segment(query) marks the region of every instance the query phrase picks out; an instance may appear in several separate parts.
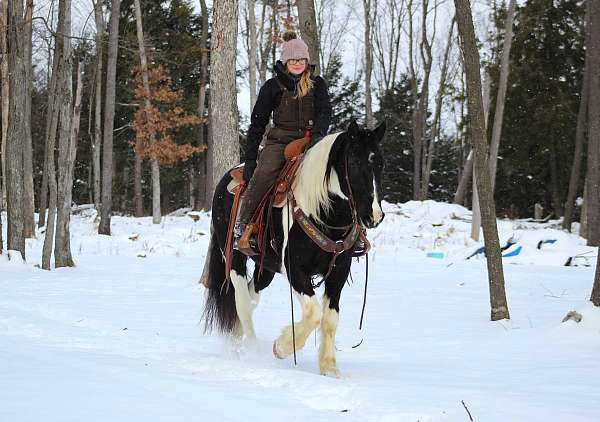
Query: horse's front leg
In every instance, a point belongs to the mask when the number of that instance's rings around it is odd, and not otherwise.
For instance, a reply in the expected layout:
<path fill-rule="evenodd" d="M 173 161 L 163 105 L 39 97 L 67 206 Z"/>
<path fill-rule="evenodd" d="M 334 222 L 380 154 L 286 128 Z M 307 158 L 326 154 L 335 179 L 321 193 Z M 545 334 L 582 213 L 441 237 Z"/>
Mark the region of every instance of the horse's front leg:
<path fill-rule="evenodd" d="M 336 266 L 325 282 L 325 292 L 323 298 L 323 307 L 321 325 L 321 332 L 319 352 L 319 362 L 320 374 L 339 378 L 340 374 L 336 364 L 335 347 L 335 337 L 339 319 L 339 302 L 342 289 L 348 277 L 350 269 L 351 257 L 343 262 L 339 262 L 343 259 L 339 259 Z"/>
<path fill-rule="evenodd" d="M 292 354 L 296 350 L 302 349 L 308 337 L 318 326 L 321 321 L 322 314 L 318 300 L 315 296 L 310 277 L 302 271 L 292 266 L 292 270 L 289 274 L 290 282 L 300 303 L 302 312 L 302 316 L 301 320 L 293 325 L 289 325 L 284 328 L 281 334 L 275 341 L 273 345 L 273 352 L 278 358 L 282 359 Z"/>

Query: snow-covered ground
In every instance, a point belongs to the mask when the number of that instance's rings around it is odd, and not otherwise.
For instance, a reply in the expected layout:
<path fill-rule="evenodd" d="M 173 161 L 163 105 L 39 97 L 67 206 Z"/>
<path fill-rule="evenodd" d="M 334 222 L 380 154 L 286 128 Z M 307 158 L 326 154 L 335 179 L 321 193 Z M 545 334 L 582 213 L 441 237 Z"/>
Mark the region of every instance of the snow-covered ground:
<path fill-rule="evenodd" d="M 319 376 L 317 361 L 318 332 L 298 354 L 298 364 L 273 357 L 270 344 L 290 318 L 289 289 L 279 276 L 264 293 L 255 315 L 258 344 L 241 346 L 214 335 L 204 335 L 200 323 L 204 291 L 198 283 L 208 242 L 209 215 L 202 214 L 198 222 L 185 215 L 165 217 L 162 225 L 152 226 L 150 218 L 113 217 L 113 237 L 98 236 L 93 211 L 72 218 L 72 247 L 77 267 L 46 272 L 38 268 L 43 237 L 28 242 L 28 259 L 25 265 L 0 255 L 0 421 L 247 421 L 469 421 L 468 409 L 475 421 L 599 421 L 600 406 L 600 311 L 588 305 L 597 250 L 587 247 L 580 237 L 560 231 L 556 222 L 543 223 L 498 220 L 502 245 L 511 237 L 522 249 L 519 255 L 504 259 L 511 321 L 490 322 L 486 264 L 482 256 L 464 260 L 482 244 L 470 241 L 470 213 L 462 207 L 428 201 L 385 206 L 386 217 L 382 225 L 370 233 L 374 248 L 370 256 L 369 290 L 363 331 L 358 330 L 364 282 L 364 259 L 353 268 L 353 282 L 344 288 L 336 356 L 342 379 Z M 583 322 L 560 322 L 567 312 L 574 309 L 583 314 Z M 592 266 L 564 267 L 567 258 L 576 254 L 581 265 L 587 260 Z M 556 239 L 538 249 L 538 242 Z"/>

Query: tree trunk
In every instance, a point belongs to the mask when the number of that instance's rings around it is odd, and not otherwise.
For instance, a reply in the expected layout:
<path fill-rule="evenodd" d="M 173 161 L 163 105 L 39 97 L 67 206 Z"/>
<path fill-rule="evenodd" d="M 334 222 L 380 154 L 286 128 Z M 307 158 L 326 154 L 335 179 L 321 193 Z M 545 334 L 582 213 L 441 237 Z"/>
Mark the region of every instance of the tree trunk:
<path fill-rule="evenodd" d="M 590 16 L 589 23 L 590 41 L 586 53 L 586 64 L 589 59 L 589 72 L 588 135 L 588 190 L 587 205 L 588 231 L 587 246 L 600 246 L 600 1 L 589 1 L 589 8 Z"/>
<path fill-rule="evenodd" d="M 320 47 L 318 37 L 318 33 L 316 25 L 316 17 L 314 4 L 314 0 L 297 0 L 298 17 L 299 27 L 302 38 L 306 43 L 308 47 L 311 63 L 316 65 L 315 74 L 319 75 L 321 71 L 320 56 Z"/>
<path fill-rule="evenodd" d="M 578 190 L 579 181 L 581 176 L 581 167 L 583 155 L 583 150 L 586 138 L 587 113 L 588 93 L 588 75 L 587 66 L 584 69 L 584 74 L 579 107 L 577 119 L 575 147 L 573 161 L 570 178 L 567 199 L 565 206 L 565 212 L 563 220 L 563 229 L 571 231 L 575 201 Z"/>
<path fill-rule="evenodd" d="M 377 6 L 377 0 L 363 0 L 364 22 L 365 27 L 364 32 L 365 58 L 365 104 L 366 126 L 371 129 L 373 128 L 372 91 L 371 82 L 373 66 L 372 26 L 374 22 Z M 372 1 L 374 1 L 374 7 L 372 7 Z"/>
<path fill-rule="evenodd" d="M 508 8 L 505 29 L 505 36 L 500 67 L 499 85 L 496 100 L 495 112 L 492 133 L 492 137 L 490 151 L 490 169 L 492 194 L 495 189 L 495 184 L 499 146 L 501 135 L 505 102 L 509 72 L 510 68 L 509 63 L 513 34 L 513 21 L 515 10 L 515 0 L 510 0 Z"/>
<path fill-rule="evenodd" d="M 216 184 L 225 172 L 239 162 L 239 144 L 238 117 L 236 99 L 236 76 L 235 72 L 238 7 L 238 0 L 215 0 L 213 4 L 213 28 L 211 36 L 211 64 L 210 81 L 211 89 L 209 114 L 210 122 L 209 151 L 212 161 L 212 172 L 209 176 L 209 187 L 208 196 L 212 198 Z"/>
<path fill-rule="evenodd" d="M 504 285 L 504 280 L 499 241 L 496 223 L 495 208 L 491 187 L 488 159 L 488 148 L 486 140 L 484 116 L 480 74 L 480 63 L 469 0 L 454 0 L 463 53 L 464 62 L 467 85 L 467 94 L 474 149 L 478 191 L 479 194 L 487 261 L 491 310 L 491 320 L 508 319 L 509 314 Z"/>
<path fill-rule="evenodd" d="M 94 203 L 98 212 L 100 210 L 101 200 L 101 161 L 102 139 L 102 86 L 103 64 L 103 46 L 105 26 L 102 10 L 102 4 L 100 0 L 96 0 L 94 7 L 94 12 L 96 28 L 96 35 L 95 39 L 96 45 L 96 69 L 95 92 L 94 123 L 94 140 L 92 146 L 93 154 L 93 181 Z"/>
<path fill-rule="evenodd" d="M 62 99 L 59 106 L 60 120 L 58 146 L 58 177 L 56 230 L 54 254 L 55 258 L 55 267 L 74 267 L 70 246 L 70 233 L 69 226 L 70 222 L 72 182 L 71 169 L 71 158 L 73 146 L 73 130 L 76 126 L 73 114 L 72 74 L 73 59 L 70 36 L 71 32 L 71 0 L 61 0 L 61 7 L 64 11 L 64 21 L 61 34 L 63 38 L 62 53 L 60 57 L 60 69 L 59 82 L 57 86 L 57 95 Z M 80 73 L 78 79 L 78 90 L 80 87 Z M 74 107 L 78 113 L 79 104 Z"/>
<path fill-rule="evenodd" d="M 209 47 L 208 43 L 209 15 L 205 0 L 200 0 L 202 19 L 202 34 L 201 39 L 202 51 L 200 63 L 199 93 L 198 106 L 198 115 L 203 118 L 205 117 L 206 105 L 206 91 Z M 207 188 L 207 172 L 206 163 L 207 155 L 211 151 L 206 151 L 196 160 L 197 164 L 195 182 L 195 199 L 194 210 L 209 209 L 210 205 L 206 194 Z M 207 143 L 205 138 L 206 126 L 207 122 L 204 122 L 199 134 L 199 146 L 204 147 Z"/>
<path fill-rule="evenodd" d="M 98 231 L 100 234 L 111 235 L 110 221 L 112 212 L 112 191 L 113 169 L 113 139 L 115 104 L 116 76 L 116 66 L 117 62 L 120 8 L 120 0 L 113 0 L 111 7 L 111 15 L 109 37 L 108 43 L 107 68 L 106 72 L 107 78 L 106 83 L 103 144 L 102 189 L 102 197 L 101 218 Z"/>
<path fill-rule="evenodd" d="M 476 174 L 476 158 L 474 155 L 473 159 L 472 190 L 473 194 L 472 199 L 472 219 L 471 238 L 475 241 L 479 241 L 479 237 L 481 230 L 481 215 L 478 185 Z M 491 79 L 487 71 L 484 75 L 483 86 L 483 96 L 482 96 L 484 120 L 484 130 L 487 135 L 487 126 L 489 119 L 489 115 L 491 83 Z M 486 145 L 487 143 L 487 137 L 486 139 Z M 492 199 L 493 197 L 493 191 L 492 193 Z"/>
<path fill-rule="evenodd" d="M 26 56 L 27 49 L 23 13 L 23 0 L 14 0 L 9 3 L 8 30 L 8 60 L 9 90 L 10 94 L 7 138 L 6 147 L 7 216 L 7 249 L 20 251 L 23 259 L 25 259 L 25 249 L 23 204 L 24 186 L 24 168 L 22 142 L 27 136 L 26 128 L 28 117 L 26 113 L 26 97 L 29 93 L 26 67 L 29 62 Z"/>
<path fill-rule="evenodd" d="M 52 149 L 50 149 L 50 137 L 55 138 L 58 121 L 58 100 L 56 97 L 56 88 L 58 72 L 58 56 L 61 54 L 56 44 L 52 62 L 52 71 L 50 75 L 46 119 L 45 138 L 44 159 L 42 183 L 41 188 L 38 227 L 42 227 L 46 225 L 46 210 L 50 208 L 48 203 L 49 193 L 49 159 L 54 159 L 54 148 L 55 142 L 52 138 Z M 48 49 L 49 56 L 51 56 L 50 48 Z"/>
<path fill-rule="evenodd" d="M 257 68 L 256 64 L 257 50 L 257 35 L 256 28 L 255 5 L 255 0 L 248 0 L 248 29 L 249 47 L 248 54 L 249 74 L 250 96 L 250 111 L 253 108 L 257 97 Z"/>
<path fill-rule="evenodd" d="M 0 148 L 2 185 L 1 187 L 2 195 L 0 195 L 0 210 L 5 210 L 7 206 L 6 200 L 7 190 L 6 148 L 9 120 L 9 92 L 8 53 L 7 55 L 8 47 L 7 39 L 8 33 L 8 0 L 0 0 L 1 13 L 0 14 L 0 52 L 6 53 L 0 55 L 0 85 L 2 102 L 1 106 L 2 114 L 2 127 Z"/>
<path fill-rule="evenodd" d="M 433 162 L 435 157 L 435 141 L 439 138 L 440 128 L 441 112 L 444 98 L 446 94 L 446 83 L 448 67 L 449 55 L 452 44 L 453 33 L 454 33 L 455 18 L 453 18 L 451 22 L 443 58 L 438 91 L 436 97 L 436 105 L 433 124 L 433 128 L 425 163 L 422 180 L 421 195 L 423 200 L 428 199 L 429 185 Z"/>
<path fill-rule="evenodd" d="M 23 204 L 24 224 L 24 238 L 35 238 L 35 210 L 34 195 L 33 172 L 33 155 L 31 129 L 31 114 L 32 72 L 32 34 L 33 0 L 27 0 L 24 24 L 25 22 L 24 43 L 25 50 L 24 53 L 26 62 L 25 67 L 26 94 L 25 99 L 26 110 L 25 113 L 25 132 L 26 136 L 23 140 L 24 190 Z"/>
<path fill-rule="evenodd" d="M 579 232 L 579 236 L 588 239 L 588 221 L 587 217 L 588 213 L 587 211 L 588 207 L 588 180 L 586 175 L 584 182 L 583 196 L 584 200 L 581 209 L 580 223 Z"/>
<path fill-rule="evenodd" d="M 144 90 L 146 94 L 145 97 L 145 110 L 150 110 L 152 106 L 150 98 L 151 94 L 149 80 L 147 60 L 144 37 L 140 0 L 134 0 L 137 35 L 142 76 Z M 160 224 L 161 218 L 161 206 L 160 201 L 161 197 L 160 184 L 160 170 L 158 162 L 155 157 L 151 157 L 152 194 L 152 198 L 153 224 Z M 154 135 L 152 132 L 150 142 L 154 143 Z"/>
<path fill-rule="evenodd" d="M 596 307 L 600 307 L 600 254 L 598 254 L 596 268 L 595 277 L 592 291 L 590 299 L 592 302 Z"/>
<path fill-rule="evenodd" d="M 459 181 L 458 187 L 453 200 L 454 204 L 463 205 L 465 204 L 467 190 L 473 173 L 473 150 L 471 150 L 468 155 L 463 168 Z"/>

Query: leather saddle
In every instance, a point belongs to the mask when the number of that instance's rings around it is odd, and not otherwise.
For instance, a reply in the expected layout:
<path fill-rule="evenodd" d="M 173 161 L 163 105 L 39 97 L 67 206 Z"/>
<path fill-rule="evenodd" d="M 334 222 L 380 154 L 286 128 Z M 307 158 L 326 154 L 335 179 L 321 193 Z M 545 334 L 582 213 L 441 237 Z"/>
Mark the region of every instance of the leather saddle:
<path fill-rule="evenodd" d="M 287 145 L 284 151 L 286 161 L 274 185 L 261 200 L 251 220 L 239 241 L 237 249 L 249 256 L 257 255 L 265 251 L 267 229 L 271 219 L 271 211 L 273 207 L 280 208 L 285 205 L 297 170 L 301 161 L 302 156 L 310 140 L 310 132 L 306 131 L 305 137 L 294 140 Z M 228 236 L 225 254 L 227 265 L 231 261 L 230 257 L 233 249 L 233 229 L 237 216 L 240 200 L 246 187 L 246 183 L 243 178 L 243 163 L 230 171 L 232 179 L 227 187 L 228 191 L 234 195 L 234 199 L 229 221 Z M 256 238 L 256 245 L 252 248 L 250 238 Z M 231 268 L 227 268 L 227 275 Z"/>

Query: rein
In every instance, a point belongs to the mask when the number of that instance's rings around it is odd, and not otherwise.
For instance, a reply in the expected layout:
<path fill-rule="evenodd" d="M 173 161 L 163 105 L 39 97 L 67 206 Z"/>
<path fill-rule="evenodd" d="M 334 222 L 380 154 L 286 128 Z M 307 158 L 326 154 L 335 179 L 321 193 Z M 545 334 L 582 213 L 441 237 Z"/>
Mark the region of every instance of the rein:
<path fill-rule="evenodd" d="M 307 217 L 303 211 L 299 208 L 293 212 L 293 218 L 312 241 L 318 245 L 325 252 L 333 253 L 328 270 L 319 283 L 313 284 L 313 288 L 318 288 L 331 273 L 335 265 L 336 260 L 339 255 L 348 250 L 352 249 L 357 239 L 361 238 L 365 244 L 365 250 L 355 257 L 366 255 L 365 279 L 362 310 L 360 319 L 359 330 L 362 330 L 366 301 L 369 268 L 368 261 L 368 253 L 370 249 L 370 245 L 363 233 L 363 229 L 358 221 L 357 212 L 352 189 L 350 184 L 348 172 L 348 157 L 346 153 L 344 160 L 345 179 L 348 191 L 348 196 L 352 217 L 352 223 L 345 226 L 332 226 L 325 224 L 322 225 L 331 229 L 346 230 L 345 238 L 338 240 L 333 240 L 327 236 Z M 296 208 L 296 203 L 291 189 L 288 196 L 288 214 L 291 203 L 292 209 Z M 292 310 L 292 323 L 294 350 L 294 362 L 296 363 L 295 335 L 294 331 L 293 312 L 293 301 L 290 295 Z M 356 348 L 362 344 L 363 338 L 359 343 L 351 348 Z M 288 215 L 288 234 L 289 232 L 289 213 Z"/>

